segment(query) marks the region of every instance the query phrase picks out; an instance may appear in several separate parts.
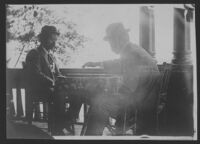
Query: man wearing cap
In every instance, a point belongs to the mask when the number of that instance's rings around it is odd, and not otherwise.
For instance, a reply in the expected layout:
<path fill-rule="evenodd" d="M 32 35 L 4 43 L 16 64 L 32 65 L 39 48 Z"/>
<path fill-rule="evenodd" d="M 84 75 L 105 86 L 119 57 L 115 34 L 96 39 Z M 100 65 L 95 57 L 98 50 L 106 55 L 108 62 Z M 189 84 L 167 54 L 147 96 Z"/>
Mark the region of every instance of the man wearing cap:
<path fill-rule="evenodd" d="M 42 27 L 41 33 L 38 35 L 40 43 L 39 47 L 38 47 L 34 49 L 30 50 L 26 57 L 26 67 L 28 75 L 26 79 L 27 79 L 27 90 L 29 94 L 28 103 L 27 118 L 28 116 L 29 121 L 31 121 L 32 116 L 30 111 L 32 110 L 32 101 L 35 99 L 44 101 L 48 102 L 50 98 L 54 95 L 55 111 L 55 118 L 56 116 L 55 123 L 56 123 L 55 134 L 65 134 L 61 131 L 64 127 L 65 118 L 64 117 L 64 107 L 65 107 L 63 102 L 65 98 L 64 97 L 64 96 L 57 95 L 56 91 L 55 90 L 55 82 L 56 84 L 58 79 L 63 77 L 60 72 L 58 67 L 56 63 L 56 59 L 53 56 L 52 51 L 54 50 L 57 39 L 58 35 L 59 37 L 59 33 L 56 28 L 57 27 L 45 25 L 47 26 Z"/>
<path fill-rule="evenodd" d="M 124 27 L 122 23 L 113 23 L 108 26 L 106 30 L 106 36 L 104 40 L 108 41 L 110 45 L 113 52 L 120 55 L 119 59 L 107 61 L 99 62 L 89 62 L 83 65 L 83 67 L 93 67 L 98 66 L 102 67 L 106 71 L 115 74 L 121 75 L 122 79 L 122 83 L 120 86 L 118 94 L 111 97 L 101 96 L 98 97 L 93 100 L 91 106 L 87 129 L 85 135 L 102 135 L 104 128 L 108 121 L 109 116 L 117 118 L 115 123 L 118 135 L 122 134 L 123 117 L 124 113 L 124 108 L 127 107 L 133 111 L 137 109 L 138 113 L 137 118 L 138 129 L 137 130 L 138 134 L 154 134 L 155 122 L 155 112 L 158 87 L 159 71 L 155 60 L 142 48 L 130 42 L 128 32 Z"/>

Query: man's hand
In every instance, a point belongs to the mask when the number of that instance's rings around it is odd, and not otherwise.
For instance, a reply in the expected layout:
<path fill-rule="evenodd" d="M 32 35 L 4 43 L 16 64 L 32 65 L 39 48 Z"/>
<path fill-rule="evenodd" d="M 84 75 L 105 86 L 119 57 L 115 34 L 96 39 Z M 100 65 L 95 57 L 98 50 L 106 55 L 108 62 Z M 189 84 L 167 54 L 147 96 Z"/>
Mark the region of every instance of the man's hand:
<path fill-rule="evenodd" d="M 59 75 L 58 77 L 57 75 L 57 79 L 65 79 L 67 77 L 63 75 Z"/>
<path fill-rule="evenodd" d="M 67 76 L 60 75 L 58 76 L 57 76 L 55 81 L 55 85 L 59 85 L 64 83 L 62 82 L 65 81 L 66 77 Z"/>
<path fill-rule="evenodd" d="M 101 66 L 102 63 L 100 62 L 89 62 L 85 63 L 82 67 L 84 68 L 87 67 L 92 67 Z"/>
<path fill-rule="evenodd" d="M 83 68 L 88 67 L 95 67 L 96 66 L 95 62 L 88 62 L 86 63 L 82 66 Z"/>
<path fill-rule="evenodd" d="M 55 86 L 55 81 L 52 79 L 48 79 L 51 81 L 51 85 L 54 86 Z"/>

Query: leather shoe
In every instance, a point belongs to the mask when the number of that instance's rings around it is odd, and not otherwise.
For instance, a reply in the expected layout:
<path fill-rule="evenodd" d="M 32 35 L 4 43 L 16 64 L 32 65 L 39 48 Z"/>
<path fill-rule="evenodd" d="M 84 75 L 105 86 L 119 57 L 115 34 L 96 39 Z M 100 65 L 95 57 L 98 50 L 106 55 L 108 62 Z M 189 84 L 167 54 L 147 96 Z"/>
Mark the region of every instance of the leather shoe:
<path fill-rule="evenodd" d="M 53 132 L 52 135 L 59 136 L 64 136 L 66 134 L 62 131 L 56 131 L 58 132 Z"/>
<path fill-rule="evenodd" d="M 74 134 L 74 130 L 72 129 L 72 125 L 67 124 L 65 127 L 66 130 L 72 134 Z"/>

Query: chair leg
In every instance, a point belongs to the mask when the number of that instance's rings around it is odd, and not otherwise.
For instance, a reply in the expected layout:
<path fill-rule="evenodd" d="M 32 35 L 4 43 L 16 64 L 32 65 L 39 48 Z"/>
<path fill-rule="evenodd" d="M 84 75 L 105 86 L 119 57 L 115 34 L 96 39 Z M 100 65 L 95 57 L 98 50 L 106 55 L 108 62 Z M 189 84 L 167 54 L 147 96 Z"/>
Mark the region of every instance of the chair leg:
<path fill-rule="evenodd" d="M 48 105 L 48 119 L 47 117 L 48 121 L 47 119 L 48 127 L 48 132 L 52 133 L 53 129 L 53 107 L 52 109 L 53 105 L 53 104 L 49 102 Z"/>
<path fill-rule="evenodd" d="M 90 110 L 89 109 L 91 108 L 87 108 L 87 106 L 88 105 L 84 104 L 84 120 L 83 127 L 82 127 L 80 135 L 83 136 L 84 136 L 86 131 L 89 117 L 89 114 Z"/>
<path fill-rule="evenodd" d="M 112 136 L 115 136 L 116 134 L 115 129 L 109 124 L 105 127 L 107 127 L 110 132 L 111 132 Z"/>
<path fill-rule="evenodd" d="M 41 115 L 40 110 L 40 102 L 35 102 L 34 107 L 34 111 L 35 109 L 34 114 L 34 120 L 37 121 L 41 119 L 41 117 L 40 113 Z"/>
<path fill-rule="evenodd" d="M 127 113 L 127 109 L 125 109 L 124 118 L 123 122 L 124 120 L 123 125 L 123 129 L 122 134 L 125 135 L 126 133 L 126 125 Z"/>
<path fill-rule="evenodd" d="M 48 106 L 49 108 L 48 103 L 43 103 L 43 113 L 42 111 L 43 115 L 42 119 L 44 120 L 48 120 Z"/>
<path fill-rule="evenodd" d="M 86 129 L 86 125 L 83 125 L 82 129 L 81 130 L 80 136 L 84 136 Z"/>
<path fill-rule="evenodd" d="M 75 131 L 74 122 L 72 125 L 72 134 L 75 135 Z"/>
<path fill-rule="evenodd" d="M 83 136 L 85 135 L 86 130 L 88 121 L 86 117 L 84 120 L 84 121 L 81 131 L 80 135 Z"/>
<path fill-rule="evenodd" d="M 159 115 L 157 111 L 156 118 L 156 134 L 159 135 Z"/>
<path fill-rule="evenodd" d="M 137 133 L 137 114 L 138 112 L 139 111 L 135 110 L 135 114 L 134 127 L 132 130 L 133 131 L 133 135 L 136 135 Z"/>
<path fill-rule="evenodd" d="M 27 105 L 27 108 L 26 111 L 27 109 L 26 116 L 28 124 L 32 124 L 33 117 L 34 105 L 33 103 L 30 103 L 28 107 Z"/>

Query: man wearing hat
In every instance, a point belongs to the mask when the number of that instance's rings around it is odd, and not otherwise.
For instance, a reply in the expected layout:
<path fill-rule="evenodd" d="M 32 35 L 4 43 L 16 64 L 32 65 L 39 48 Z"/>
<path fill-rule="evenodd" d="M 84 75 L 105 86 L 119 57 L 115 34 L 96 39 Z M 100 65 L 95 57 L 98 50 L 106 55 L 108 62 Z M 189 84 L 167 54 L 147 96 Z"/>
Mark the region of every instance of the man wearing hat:
<path fill-rule="evenodd" d="M 27 90 L 29 94 L 28 101 L 27 100 L 28 105 L 29 109 L 28 107 L 27 113 L 29 121 L 31 121 L 32 117 L 31 113 L 32 107 L 32 103 L 34 99 L 48 102 L 51 97 L 52 99 L 52 95 L 56 96 L 55 97 L 55 113 L 57 118 L 55 119 L 56 123 L 55 135 L 56 134 L 58 135 L 63 134 L 62 130 L 64 127 L 65 118 L 64 117 L 64 104 L 58 102 L 63 102 L 64 100 L 64 96 L 57 96 L 54 87 L 55 89 L 55 83 L 57 82 L 58 78 L 62 78 L 64 76 L 62 76 L 56 63 L 56 59 L 53 56 L 52 52 L 55 47 L 56 42 L 59 35 L 59 33 L 56 28 L 57 27 L 45 25 L 47 26 L 42 27 L 41 33 L 38 35 L 40 43 L 39 47 L 38 47 L 34 49 L 30 50 L 26 57 L 26 67 L 28 75 L 26 79 L 27 79 Z"/>
<path fill-rule="evenodd" d="M 108 41 L 110 45 L 113 52 L 120 55 L 119 59 L 107 61 L 99 62 L 89 62 L 82 66 L 85 67 L 93 67 L 98 66 L 102 67 L 106 71 L 110 73 L 117 74 L 121 75 L 122 79 L 118 94 L 109 97 L 101 95 L 92 100 L 89 119 L 87 129 L 85 135 L 102 135 L 104 128 L 108 121 L 109 116 L 116 118 L 116 122 L 115 125 L 117 129 L 117 133 L 120 135 L 122 132 L 124 112 L 124 108 L 126 107 L 131 110 L 131 113 L 137 109 L 138 113 L 137 118 L 138 129 L 137 130 L 138 134 L 154 134 L 156 118 L 155 112 L 158 87 L 159 71 L 155 61 L 144 49 L 130 42 L 128 32 L 124 27 L 122 23 L 113 23 L 108 26 L 106 30 L 106 36 L 104 40 Z"/>

